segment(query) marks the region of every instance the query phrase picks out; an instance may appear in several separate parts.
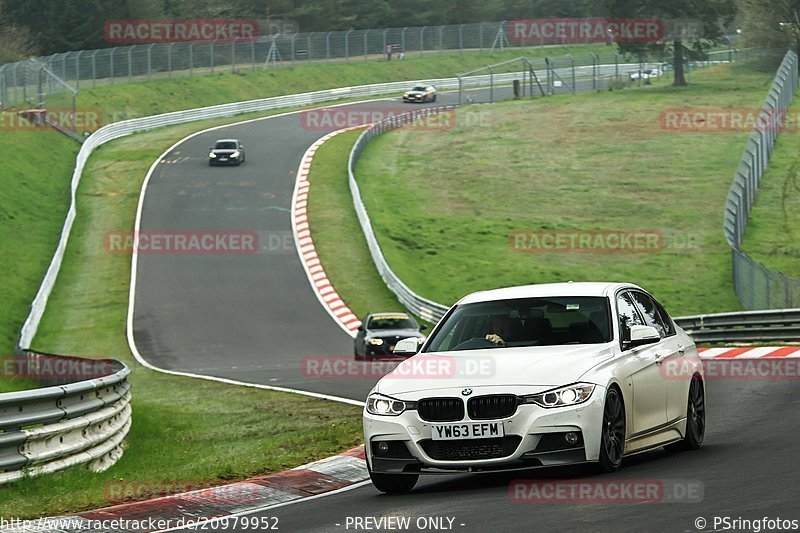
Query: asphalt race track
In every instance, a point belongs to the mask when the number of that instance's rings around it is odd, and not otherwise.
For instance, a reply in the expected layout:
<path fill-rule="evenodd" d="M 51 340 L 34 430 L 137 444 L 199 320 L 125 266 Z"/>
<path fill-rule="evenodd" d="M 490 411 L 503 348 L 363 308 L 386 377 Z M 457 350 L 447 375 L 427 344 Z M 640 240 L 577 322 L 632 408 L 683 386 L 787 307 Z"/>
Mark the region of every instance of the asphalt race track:
<path fill-rule="evenodd" d="M 303 128 L 298 114 L 231 126 L 191 138 L 165 157 L 152 176 L 143 207 L 141 231 L 258 231 L 263 248 L 256 254 L 139 254 L 133 336 L 143 357 L 158 367 L 263 384 L 289 387 L 363 400 L 376 379 L 322 379 L 302 373 L 302 359 L 311 356 L 352 357 L 352 339 L 332 321 L 312 292 L 293 245 L 277 245 L 277 239 L 291 235 L 289 210 L 297 167 L 307 147 L 328 131 Z M 714 517 L 800 519 L 800 484 L 792 476 L 797 460 L 796 428 L 800 426 L 800 386 L 798 382 L 712 380 L 707 384 L 708 426 L 704 447 L 694 452 L 672 454 L 659 450 L 626 459 L 626 467 L 612 475 L 593 477 L 592 481 L 658 481 L 702 490 L 699 500 L 692 503 L 550 503 L 512 502 L 508 485 L 515 479 L 574 479 L 584 474 L 580 469 L 543 469 L 511 474 L 424 477 L 410 495 L 382 496 L 370 485 L 254 514 L 278 517 L 281 531 L 354 531 L 353 518 L 411 517 L 413 525 L 418 518 L 451 517 L 453 531 L 682 531 L 713 530 Z M 208 168 L 207 149 L 217 138 L 241 138 L 247 150 L 247 162 L 238 168 Z M 389 110 L 404 106 L 395 98 L 351 105 L 357 110 Z M 441 94 L 436 106 L 456 102 L 456 93 Z M 470 92 L 476 102 L 488 97 L 487 90 Z M 510 98 L 510 88 L 495 90 L 495 98 Z M 695 526 L 698 516 L 708 521 L 702 529 Z"/>
<path fill-rule="evenodd" d="M 568 480 L 586 476 L 577 468 L 542 469 L 513 473 L 422 478 L 412 493 L 405 495 L 382 495 L 369 485 L 345 492 L 252 515 L 277 517 L 281 530 L 291 532 L 344 532 L 350 516 L 352 532 L 355 517 L 410 516 L 413 525 L 418 518 L 443 517 L 454 518 L 452 530 L 470 532 L 543 532 L 547 531 L 658 532 L 698 531 L 694 522 L 699 516 L 707 520 L 707 530 L 712 530 L 714 516 L 760 520 L 764 517 L 800 520 L 800 487 L 795 476 L 798 459 L 796 439 L 800 418 L 800 383 L 793 381 L 709 381 L 707 388 L 707 408 L 708 424 L 704 446 L 696 451 L 673 454 L 660 450 L 626 458 L 624 467 L 612 475 L 585 477 L 593 482 L 622 481 L 656 482 L 668 486 L 700 488 L 703 500 L 695 503 L 572 503 L 568 502 L 544 503 L 511 501 L 508 484 L 519 479 Z"/>
<path fill-rule="evenodd" d="M 327 314 L 312 291 L 292 241 L 289 211 L 298 164 L 309 145 L 333 129 L 305 128 L 301 114 L 292 114 L 228 127 L 190 138 L 167 155 L 152 175 L 144 201 L 140 231 L 144 234 L 198 231 L 256 232 L 262 249 L 256 254 L 199 254 L 139 253 L 134 316 L 134 339 L 141 356 L 157 367 L 262 384 L 295 388 L 363 401 L 376 379 L 321 379 L 302 370 L 304 357 L 353 357 L 352 340 Z M 239 167 L 208 167 L 207 151 L 217 138 L 240 138 L 246 149 L 246 162 Z M 354 111 L 414 110 L 424 106 L 417 104 L 404 104 L 395 98 L 347 106 Z M 457 102 L 457 93 L 442 94 L 434 106 Z M 495 89 L 495 98 L 510 98 L 513 92 L 508 88 Z M 472 99 L 488 98 L 488 91 L 470 91 Z"/>
<path fill-rule="evenodd" d="M 335 324 L 314 295 L 291 240 L 290 206 L 298 164 L 309 145 L 335 128 L 309 128 L 298 113 L 227 127 L 199 135 L 180 144 L 162 160 L 152 175 L 144 201 L 140 231 L 144 234 L 183 232 L 256 232 L 262 249 L 256 254 L 179 254 L 139 253 L 138 260 L 134 314 L 134 338 L 138 351 L 150 363 L 160 368 L 213 376 L 246 382 L 301 389 L 363 401 L 377 378 L 338 379 L 322 378 L 304 372 L 304 357 L 352 358 L 352 339 Z M 208 148 L 219 138 L 240 138 L 246 149 L 246 162 L 239 167 L 208 167 Z M 404 104 L 397 98 L 378 100 L 346 106 L 355 112 L 410 110 L 457 103 L 457 92 L 440 93 L 436 104 Z M 467 91 L 474 103 L 490 100 L 488 88 Z M 494 100 L 509 99 L 514 95 L 510 87 L 495 87 Z M 582 91 L 591 90 L 591 80 L 579 80 L 575 87 Z"/>

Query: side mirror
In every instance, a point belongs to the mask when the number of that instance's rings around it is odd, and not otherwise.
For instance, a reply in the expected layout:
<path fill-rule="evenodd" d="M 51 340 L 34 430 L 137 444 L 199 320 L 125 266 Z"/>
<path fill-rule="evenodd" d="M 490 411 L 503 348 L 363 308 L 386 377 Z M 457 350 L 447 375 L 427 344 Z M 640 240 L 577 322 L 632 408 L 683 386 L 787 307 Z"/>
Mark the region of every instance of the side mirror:
<path fill-rule="evenodd" d="M 358 326 L 357 331 L 362 332 L 366 331 L 365 330 L 363 323 Z"/>
<path fill-rule="evenodd" d="M 420 346 L 419 345 L 417 338 L 407 338 L 399 341 L 396 345 L 393 353 L 399 355 L 415 355 L 418 351 Z"/>
<path fill-rule="evenodd" d="M 419 327 L 419 331 L 426 331 L 428 328 L 428 326 L 424 324 Z"/>
<path fill-rule="evenodd" d="M 635 325 L 630 328 L 630 340 L 626 342 L 628 346 L 632 347 L 644 345 L 658 342 L 661 338 L 659 332 L 653 326 Z"/>

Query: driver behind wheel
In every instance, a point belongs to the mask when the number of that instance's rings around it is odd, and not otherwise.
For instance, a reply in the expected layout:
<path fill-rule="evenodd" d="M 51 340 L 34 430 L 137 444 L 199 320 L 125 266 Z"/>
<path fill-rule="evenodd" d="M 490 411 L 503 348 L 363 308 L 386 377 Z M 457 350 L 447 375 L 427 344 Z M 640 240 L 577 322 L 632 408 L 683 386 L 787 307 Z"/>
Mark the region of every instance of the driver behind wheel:
<path fill-rule="evenodd" d="M 512 319 L 506 315 L 494 315 L 490 317 L 489 330 L 485 336 L 485 339 L 499 346 L 504 346 L 509 339 L 513 328 Z"/>

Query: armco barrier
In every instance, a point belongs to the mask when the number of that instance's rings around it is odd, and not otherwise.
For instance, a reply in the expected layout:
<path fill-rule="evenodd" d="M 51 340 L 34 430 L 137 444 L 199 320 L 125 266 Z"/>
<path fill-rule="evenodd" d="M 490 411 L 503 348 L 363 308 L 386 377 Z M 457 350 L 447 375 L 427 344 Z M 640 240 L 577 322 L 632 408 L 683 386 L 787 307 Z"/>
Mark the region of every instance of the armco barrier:
<path fill-rule="evenodd" d="M 393 271 L 386 260 L 377 241 L 356 180 L 355 170 L 358 160 L 369 141 L 387 131 L 406 125 L 426 116 L 453 107 L 441 107 L 412 112 L 387 119 L 371 126 L 360 135 L 351 151 L 348 164 L 349 185 L 354 206 L 373 261 L 385 284 L 410 311 L 427 321 L 436 322 L 446 313 L 449 307 L 420 296 L 408 287 Z M 739 312 L 679 317 L 674 320 L 697 342 L 800 341 L 800 308 L 764 311 Z"/>
<path fill-rule="evenodd" d="M 93 471 L 102 471 L 113 465 L 122 454 L 122 443 L 131 425 L 130 384 L 127 379 L 131 371 L 124 364 L 112 359 L 87 359 L 39 353 L 25 350 L 12 359 L 2 360 L 4 371 L 11 369 L 14 375 L 49 386 L 30 390 L 0 394 L 0 484 L 26 477 L 55 472 L 75 465 L 86 464 Z"/>

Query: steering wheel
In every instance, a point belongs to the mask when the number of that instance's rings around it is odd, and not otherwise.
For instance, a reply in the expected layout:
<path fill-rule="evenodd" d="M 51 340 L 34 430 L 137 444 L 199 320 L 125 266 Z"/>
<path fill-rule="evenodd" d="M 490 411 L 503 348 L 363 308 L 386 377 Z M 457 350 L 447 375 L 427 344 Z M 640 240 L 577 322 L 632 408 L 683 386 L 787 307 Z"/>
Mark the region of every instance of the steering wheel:
<path fill-rule="evenodd" d="M 477 349 L 482 348 L 494 347 L 499 346 L 483 337 L 474 337 L 470 339 L 462 342 L 453 348 L 454 351 L 463 350 Z"/>

